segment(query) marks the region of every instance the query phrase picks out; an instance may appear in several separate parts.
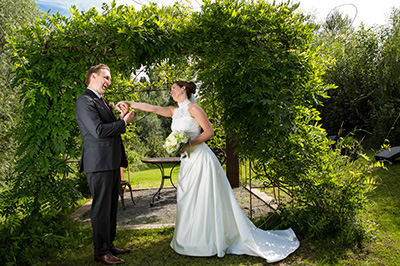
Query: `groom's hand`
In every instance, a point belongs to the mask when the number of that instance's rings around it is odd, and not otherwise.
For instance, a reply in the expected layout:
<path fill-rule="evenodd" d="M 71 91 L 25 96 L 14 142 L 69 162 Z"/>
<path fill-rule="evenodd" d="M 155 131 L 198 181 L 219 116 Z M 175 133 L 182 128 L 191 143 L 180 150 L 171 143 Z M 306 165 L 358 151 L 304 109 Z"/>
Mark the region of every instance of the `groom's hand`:
<path fill-rule="evenodd" d="M 126 102 L 122 101 L 120 103 L 119 101 L 116 105 L 116 109 L 122 113 L 126 113 L 125 114 L 129 111 L 129 106 Z"/>
<path fill-rule="evenodd" d="M 132 122 L 134 118 L 135 114 L 136 113 L 132 110 L 133 111 L 130 111 L 126 113 L 125 113 L 124 117 L 121 118 L 124 119 L 126 122 L 128 124 Z M 121 113 L 121 117 L 122 115 L 124 113 Z"/>
<path fill-rule="evenodd" d="M 129 110 L 127 109 L 122 109 L 118 111 L 122 112 L 120 114 L 120 119 L 124 119 L 124 118 L 127 114 Z"/>
<path fill-rule="evenodd" d="M 124 119 L 124 118 L 127 114 L 129 111 L 129 106 L 127 105 L 123 102 L 119 102 L 118 104 L 117 102 L 116 109 L 121 112 L 120 117 L 120 119 Z"/>

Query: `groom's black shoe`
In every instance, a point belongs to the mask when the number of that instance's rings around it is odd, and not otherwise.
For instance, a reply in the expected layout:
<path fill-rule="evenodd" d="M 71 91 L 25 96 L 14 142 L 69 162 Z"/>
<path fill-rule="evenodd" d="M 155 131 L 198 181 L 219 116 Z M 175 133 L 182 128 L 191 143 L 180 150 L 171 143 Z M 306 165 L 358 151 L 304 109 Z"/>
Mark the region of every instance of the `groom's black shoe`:
<path fill-rule="evenodd" d="M 122 249 L 116 248 L 118 247 L 113 246 L 110 250 L 110 252 L 114 255 L 125 254 L 130 252 L 132 250 L 128 248 Z"/>
<path fill-rule="evenodd" d="M 94 260 L 97 262 L 101 262 L 107 265 L 117 264 L 121 264 L 125 262 L 125 261 L 116 257 L 109 253 L 103 256 L 98 256 L 94 255 Z"/>

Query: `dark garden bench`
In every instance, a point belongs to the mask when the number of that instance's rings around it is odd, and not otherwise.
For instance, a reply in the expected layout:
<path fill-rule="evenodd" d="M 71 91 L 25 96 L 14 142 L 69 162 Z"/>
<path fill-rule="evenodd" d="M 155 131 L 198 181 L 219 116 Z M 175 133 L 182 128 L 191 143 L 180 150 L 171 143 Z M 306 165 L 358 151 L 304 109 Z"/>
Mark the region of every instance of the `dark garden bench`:
<path fill-rule="evenodd" d="M 395 163 L 394 162 L 399 156 L 400 158 L 400 146 L 395 146 L 382 151 L 375 155 L 374 156 L 377 161 L 384 160 L 385 162 L 385 160 L 391 163 Z"/>

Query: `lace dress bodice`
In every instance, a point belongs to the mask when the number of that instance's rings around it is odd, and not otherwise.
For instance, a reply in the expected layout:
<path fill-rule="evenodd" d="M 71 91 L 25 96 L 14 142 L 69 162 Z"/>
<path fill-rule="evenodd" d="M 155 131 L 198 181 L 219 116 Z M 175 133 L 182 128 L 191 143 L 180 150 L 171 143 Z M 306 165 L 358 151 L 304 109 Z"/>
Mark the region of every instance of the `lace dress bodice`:
<path fill-rule="evenodd" d="M 192 139 L 196 137 L 200 134 L 201 127 L 200 126 L 197 122 L 191 115 L 188 110 L 190 101 L 186 99 L 183 103 L 178 103 L 179 107 L 175 109 L 172 118 L 171 130 L 174 131 L 184 131 L 187 135 L 188 133 L 189 138 Z"/>

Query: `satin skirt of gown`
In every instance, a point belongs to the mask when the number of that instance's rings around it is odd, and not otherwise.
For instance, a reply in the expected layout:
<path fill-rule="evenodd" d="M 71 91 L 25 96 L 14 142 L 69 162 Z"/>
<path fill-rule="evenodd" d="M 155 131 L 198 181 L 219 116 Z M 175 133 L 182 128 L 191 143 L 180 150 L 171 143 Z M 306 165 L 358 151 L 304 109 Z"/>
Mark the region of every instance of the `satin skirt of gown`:
<path fill-rule="evenodd" d="M 257 228 L 245 215 L 238 204 L 225 173 L 217 158 L 207 144 L 203 143 L 188 150 L 188 157 L 182 159 L 178 176 L 177 197 L 177 212 L 174 235 L 170 245 L 178 254 L 193 256 L 215 256 L 222 257 L 226 254 L 244 254 L 261 257 L 272 263 L 284 259 L 299 247 L 299 243 L 292 229 L 284 230 L 275 230 L 265 231 Z"/>

